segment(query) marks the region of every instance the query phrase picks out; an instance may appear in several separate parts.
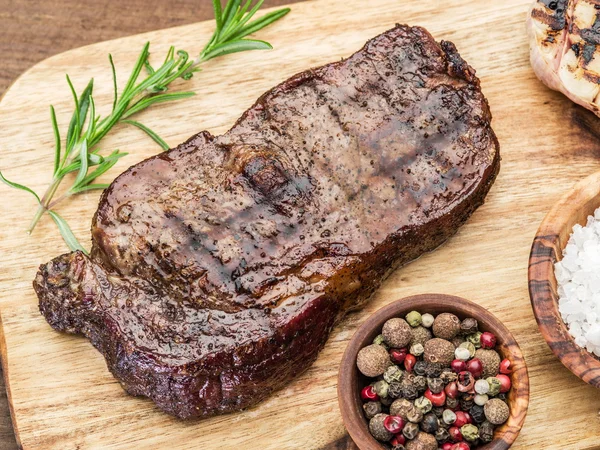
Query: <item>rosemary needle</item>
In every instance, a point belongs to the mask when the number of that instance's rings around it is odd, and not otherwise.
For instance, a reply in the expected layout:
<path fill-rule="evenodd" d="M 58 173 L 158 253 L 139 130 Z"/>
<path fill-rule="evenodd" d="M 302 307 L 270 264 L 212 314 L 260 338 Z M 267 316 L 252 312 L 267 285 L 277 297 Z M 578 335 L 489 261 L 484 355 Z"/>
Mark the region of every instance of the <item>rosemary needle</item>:
<path fill-rule="evenodd" d="M 50 107 L 51 122 L 55 141 L 55 149 L 52 181 L 42 197 L 28 187 L 8 180 L 0 173 L 0 180 L 10 187 L 28 192 L 36 199 L 38 206 L 27 232 L 31 233 L 44 214 L 49 214 L 57 226 L 65 242 L 71 250 L 86 251 L 74 235 L 66 221 L 53 209 L 56 204 L 74 195 L 87 191 L 105 189 L 109 184 L 93 182 L 100 176 L 112 168 L 126 153 L 116 150 L 106 156 L 100 155 L 99 143 L 113 128 L 117 123 L 129 124 L 143 131 L 165 151 L 170 147 L 156 132 L 130 117 L 154 105 L 184 99 L 196 94 L 192 92 L 167 92 L 171 83 L 180 78 L 188 81 L 200 69 L 203 63 L 217 57 L 244 51 L 271 49 L 271 45 L 264 41 L 245 38 L 283 17 L 290 12 L 289 8 L 279 9 L 252 20 L 265 0 L 245 0 L 227 0 L 224 9 L 220 0 L 212 0 L 216 25 L 212 36 L 195 59 L 190 59 L 188 52 L 170 47 L 161 66 L 155 68 L 150 63 L 150 43 L 145 44 L 124 87 L 119 94 L 115 66 L 112 57 L 109 53 L 109 61 L 112 73 L 114 94 L 111 113 L 104 118 L 97 114 L 93 94 L 94 83 L 92 79 L 79 96 L 67 74 L 66 79 L 73 97 L 74 110 L 63 142 L 58 125 L 54 108 Z M 71 173 L 77 173 L 72 185 L 58 197 L 54 198 L 65 177 Z"/>

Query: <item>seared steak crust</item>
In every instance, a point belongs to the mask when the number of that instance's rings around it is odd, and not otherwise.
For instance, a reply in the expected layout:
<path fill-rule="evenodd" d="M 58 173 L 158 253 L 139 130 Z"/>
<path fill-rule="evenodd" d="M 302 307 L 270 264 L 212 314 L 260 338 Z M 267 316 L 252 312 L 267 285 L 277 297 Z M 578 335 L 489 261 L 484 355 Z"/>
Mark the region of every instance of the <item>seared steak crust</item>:
<path fill-rule="evenodd" d="M 105 357 L 110 370 L 130 394 L 150 397 L 161 409 L 182 418 L 214 415 L 253 406 L 307 368 L 315 359 L 335 323 L 350 309 L 362 306 L 390 271 L 435 248 L 451 236 L 483 201 L 499 169 L 498 143 L 490 126 L 491 115 L 473 70 L 462 59 L 451 42 L 436 43 L 425 29 L 399 26 L 373 39 L 351 58 L 296 75 L 262 96 L 225 135 L 215 137 L 204 131 L 176 148 L 135 165 L 116 179 L 103 195 L 92 225 L 93 247 L 90 258 L 79 252 L 63 255 L 42 266 L 34 282 L 42 313 L 54 329 L 85 335 Z"/>

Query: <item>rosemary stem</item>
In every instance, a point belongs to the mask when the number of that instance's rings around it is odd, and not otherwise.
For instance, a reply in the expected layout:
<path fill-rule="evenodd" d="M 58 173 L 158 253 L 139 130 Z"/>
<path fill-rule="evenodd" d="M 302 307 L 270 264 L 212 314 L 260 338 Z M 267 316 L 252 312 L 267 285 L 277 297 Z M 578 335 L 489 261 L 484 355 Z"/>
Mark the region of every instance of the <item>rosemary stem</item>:
<path fill-rule="evenodd" d="M 46 211 L 46 208 L 41 204 L 40 203 L 33 218 L 31 223 L 30 223 L 29 227 L 26 231 L 27 234 L 31 234 L 31 233 L 43 215 Z"/>
<path fill-rule="evenodd" d="M 65 192 L 56 199 L 48 204 L 47 208 L 45 209 L 50 209 L 54 208 L 57 204 L 64 200 L 68 197 L 72 195 L 72 193 L 70 192 Z"/>
<path fill-rule="evenodd" d="M 60 184 L 63 178 L 57 178 L 55 177 L 42 198 L 40 203 L 27 231 L 28 235 L 32 232 L 41 218 L 49 209 L 48 205 L 54 195 Z"/>

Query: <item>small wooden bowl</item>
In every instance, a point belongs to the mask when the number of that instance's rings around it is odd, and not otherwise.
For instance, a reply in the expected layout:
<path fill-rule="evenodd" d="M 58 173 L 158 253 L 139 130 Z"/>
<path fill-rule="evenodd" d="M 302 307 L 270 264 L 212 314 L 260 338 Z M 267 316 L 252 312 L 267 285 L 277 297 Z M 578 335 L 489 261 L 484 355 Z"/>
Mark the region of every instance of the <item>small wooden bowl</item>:
<path fill-rule="evenodd" d="M 530 298 L 535 316 L 541 333 L 553 352 L 568 369 L 584 381 L 596 387 L 600 387 L 600 360 L 590 353 L 575 344 L 558 310 L 558 302 L 557 283 L 554 272 L 554 264 L 562 258 L 562 251 L 565 247 L 575 224 L 585 225 L 588 217 L 600 206 L 600 171 L 582 180 L 553 207 L 542 222 L 534 240 L 530 256 L 528 273 Z"/>
<path fill-rule="evenodd" d="M 367 384 L 367 379 L 356 368 L 356 358 L 360 349 L 370 344 L 381 331 L 383 324 L 389 319 L 395 317 L 403 317 L 412 310 L 435 315 L 445 312 L 453 313 L 462 319 L 472 317 L 478 320 L 480 331 L 488 331 L 496 335 L 498 344 L 496 348 L 503 358 L 508 358 L 512 363 L 513 374 L 511 374 L 512 388 L 508 397 L 510 408 L 510 419 L 496 430 L 494 440 L 478 449 L 493 450 L 508 449 L 516 439 L 524 423 L 529 401 L 529 381 L 526 365 L 520 349 L 513 336 L 501 322 L 485 309 L 463 298 L 440 294 L 426 294 L 404 298 L 394 302 L 379 310 L 367 319 L 356 332 L 348 345 L 341 362 L 338 378 L 338 401 L 345 426 L 356 445 L 363 450 L 381 450 L 383 445 L 373 438 L 369 432 L 367 421 L 363 413 L 360 389 Z"/>

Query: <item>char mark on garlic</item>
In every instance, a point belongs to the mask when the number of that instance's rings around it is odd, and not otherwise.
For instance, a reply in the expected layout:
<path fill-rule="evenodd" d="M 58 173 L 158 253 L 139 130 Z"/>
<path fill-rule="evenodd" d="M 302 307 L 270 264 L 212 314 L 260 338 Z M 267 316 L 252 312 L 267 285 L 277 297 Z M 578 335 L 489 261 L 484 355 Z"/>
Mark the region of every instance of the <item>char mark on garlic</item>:
<path fill-rule="evenodd" d="M 536 0 L 533 4 L 528 16 L 527 25 L 530 44 L 530 58 L 533 69 L 538 78 L 550 88 L 561 92 L 574 102 L 600 115 L 600 3 L 594 0 Z"/>

